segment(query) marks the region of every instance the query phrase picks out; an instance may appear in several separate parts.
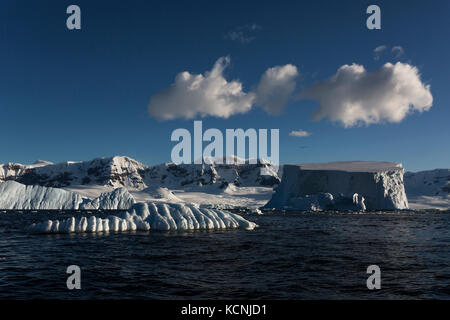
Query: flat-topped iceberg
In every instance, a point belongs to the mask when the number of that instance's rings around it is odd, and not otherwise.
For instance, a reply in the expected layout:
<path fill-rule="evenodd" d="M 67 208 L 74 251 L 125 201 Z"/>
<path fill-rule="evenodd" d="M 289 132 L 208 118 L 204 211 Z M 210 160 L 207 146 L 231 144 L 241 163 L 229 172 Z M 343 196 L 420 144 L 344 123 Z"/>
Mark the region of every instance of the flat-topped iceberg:
<path fill-rule="evenodd" d="M 249 221 L 238 215 L 226 211 L 201 208 L 193 204 L 158 203 L 148 202 L 148 203 L 136 203 L 128 212 L 124 212 L 116 216 L 110 216 L 106 218 L 101 218 L 93 216 L 76 218 L 72 217 L 61 221 L 57 220 L 50 220 L 43 222 L 34 224 L 29 227 L 30 231 L 38 233 L 72 233 L 105 232 L 116 232 L 139 231 L 160 230 L 164 231 L 175 230 L 185 231 L 192 230 L 218 230 L 243 228 L 241 229 L 251 230 L 258 226 L 254 223 Z"/>
<path fill-rule="evenodd" d="M 317 208 L 321 210 L 375 210 L 387 210 L 408 209 L 408 203 L 403 182 L 403 175 L 404 171 L 401 164 L 389 162 L 377 162 L 355 161 L 353 162 L 337 162 L 290 165 L 284 165 L 281 184 L 276 188 L 271 200 L 266 204 L 264 208 L 307 210 L 313 210 Z"/>
<path fill-rule="evenodd" d="M 78 194 L 61 189 L 36 186 L 29 186 L 18 183 L 14 181 L 8 181 L 0 184 L 0 209 L 7 210 L 50 210 L 54 209 L 65 210 L 71 210 L 78 209 L 81 204 L 90 200 Z"/>
<path fill-rule="evenodd" d="M 0 184 L 0 210 L 90 210 L 94 209 L 109 210 L 127 210 L 133 206 L 135 200 L 126 188 L 118 188 L 110 192 L 102 193 L 99 197 L 92 200 L 77 193 L 57 188 L 38 186 L 27 186 L 14 181 L 8 181 Z"/>

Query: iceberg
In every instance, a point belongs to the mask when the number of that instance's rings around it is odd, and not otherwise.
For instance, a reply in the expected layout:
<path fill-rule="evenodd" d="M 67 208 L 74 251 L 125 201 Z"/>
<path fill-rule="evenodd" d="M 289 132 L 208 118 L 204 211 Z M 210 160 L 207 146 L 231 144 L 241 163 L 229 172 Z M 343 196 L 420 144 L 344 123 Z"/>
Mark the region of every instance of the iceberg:
<path fill-rule="evenodd" d="M 29 231 L 36 233 L 79 233 L 112 232 L 145 231 L 154 230 L 169 231 L 176 230 L 180 231 L 199 230 L 214 230 L 235 229 L 239 228 L 247 230 L 253 230 L 257 225 L 236 214 L 231 213 L 226 211 L 201 208 L 194 204 L 155 203 L 151 202 L 145 203 L 137 203 L 128 211 L 115 216 L 110 216 L 106 218 L 101 218 L 94 216 L 77 218 L 73 217 L 63 220 L 50 220 L 43 222 L 34 224 L 29 227 Z"/>
<path fill-rule="evenodd" d="M 38 186 L 32 186 L 24 185 L 14 181 L 8 181 L 0 184 L 0 210 L 90 210 L 94 209 L 109 210 L 127 210 L 133 206 L 135 200 L 126 188 L 119 188 L 109 192 L 102 193 L 99 197 L 92 200 L 77 193 L 57 188 Z"/>
<path fill-rule="evenodd" d="M 127 210 L 133 206 L 136 202 L 132 195 L 128 191 L 127 189 L 122 187 L 109 192 L 102 193 L 99 197 L 93 200 L 86 203 L 81 204 L 80 207 L 81 210 L 99 210 L 97 209 L 106 210 Z"/>
<path fill-rule="evenodd" d="M 339 194 L 334 196 L 330 193 L 318 193 L 314 195 L 308 195 L 301 197 L 292 198 L 290 202 L 295 210 L 304 211 L 325 211 L 329 210 L 348 211 L 366 211 L 365 198 L 356 193 L 349 197 Z"/>
<path fill-rule="evenodd" d="M 384 162 L 352 161 L 354 162 L 342 162 L 284 165 L 282 179 L 271 199 L 263 208 L 302 210 L 393 210 L 408 209 L 408 203 L 403 182 L 404 169 L 400 163 Z"/>
<path fill-rule="evenodd" d="M 78 194 L 61 189 L 36 186 L 27 186 L 14 181 L 8 181 L 0 184 L 0 209 L 7 210 L 51 210 L 55 209 L 66 210 L 71 210 L 78 209 L 80 205 L 90 200 Z"/>

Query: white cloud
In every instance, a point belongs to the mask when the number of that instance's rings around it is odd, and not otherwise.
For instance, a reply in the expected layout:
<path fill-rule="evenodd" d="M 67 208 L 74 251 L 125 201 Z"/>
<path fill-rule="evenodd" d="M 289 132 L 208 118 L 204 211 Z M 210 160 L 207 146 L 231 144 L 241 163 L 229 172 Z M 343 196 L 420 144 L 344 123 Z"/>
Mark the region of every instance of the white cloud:
<path fill-rule="evenodd" d="M 404 50 L 403 47 L 399 46 L 395 46 L 393 47 L 392 48 L 392 52 L 395 56 L 395 58 L 399 58 L 400 57 L 404 54 Z"/>
<path fill-rule="evenodd" d="M 381 45 L 377 47 L 373 50 L 374 54 L 374 58 L 375 60 L 379 60 L 382 52 L 386 50 L 387 48 L 387 46 L 385 45 Z"/>
<path fill-rule="evenodd" d="M 311 135 L 311 133 L 307 131 L 303 130 L 299 129 L 301 130 L 295 131 L 291 131 L 289 134 L 289 136 L 300 137 L 306 137 Z"/>
<path fill-rule="evenodd" d="M 377 47 L 374 49 L 374 52 L 380 52 L 384 51 L 387 47 L 386 45 L 381 45 Z"/>
<path fill-rule="evenodd" d="M 229 40 L 241 42 L 243 44 L 247 44 L 256 39 L 255 34 L 255 32 L 261 29 L 261 28 L 262 27 L 257 24 L 248 24 L 246 25 L 237 27 L 233 30 L 232 30 L 225 35 L 225 39 L 229 39 Z"/>
<path fill-rule="evenodd" d="M 363 66 L 355 64 L 341 66 L 335 75 L 325 81 L 316 83 L 310 88 L 303 91 L 300 96 L 318 101 L 321 107 L 313 113 L 313 120 L 318 121 L 324 118 L 340 123 L 347 127 L 364 124 L 368 125 L 383 122 L 400 122 L 409 114 L 415 111 L 421 112 L 426 111 L 432 106 L 433 100 L 429 85 L 422 83 L 418 69 L 410 64 L 398 62 L 395 64 L 387 63 L 379 70 L 372 72 L 367 72 Z"/>
<path fill-rule="evenodd" d="M 153 117 L 164 120 L 169 120 L 179 118 L 191 119 L 199 116 L 203 117 L 208 116 L 227 118 L 235 114 L 244 113 L 248 112 L 251 108 L 256 96 L 252 93 L 245 93 L 242 88 L 242 84 L 237 80 L 228 82 L 223 75 L 223 71 L 228 65 L 230 60 L 229 57 L 221 57 L 217 61 L 211 71 L 204 74 L 192 74 L 186 71 L 182 72 L 177 75 L 174 83 L 168 88 L 152 96 L 148 108 L 150 115 Z"/>
<path fill-rule="evenodd" d="M 267 112 L 271 114 L 279 114 L 286 104 L 289 98 L 295 89 L 296 85 L 295 81 L 298 76 L 298 70 L 294 65 L 289 64 L 282 66 L 277 66 L 267 69 L 261 78 L 256 90 L 256 103 L 260 106 Z"/>
<path fill-rule="evenodd" d="M 269 113 L 279 113 L 287 102 L 296 86 L 295 79 L 298 75 L 297 69 L 294 65 L 277 66 L 269 69 L 263 74 L 255 92 L 244 93 L 242 83 L 236 80 L 228 82 L 223 75 L 224 69 L 228 66 L 230 61 L 229 57 L 222 57 L 217 60 L 212 70 L 203 74 L 192 74 L 186 71 L 180 73 L 176 76 L 175 81 L 170 87 L 152 96 L 148 108 L 150 115 L 155 118 L 163 120 L 170 120 L 179 118 L 190 119 L 197 117 L 213 116 L 223 118 L 227 118 L 236 114 L 247 113 L 256 103 Z"/>

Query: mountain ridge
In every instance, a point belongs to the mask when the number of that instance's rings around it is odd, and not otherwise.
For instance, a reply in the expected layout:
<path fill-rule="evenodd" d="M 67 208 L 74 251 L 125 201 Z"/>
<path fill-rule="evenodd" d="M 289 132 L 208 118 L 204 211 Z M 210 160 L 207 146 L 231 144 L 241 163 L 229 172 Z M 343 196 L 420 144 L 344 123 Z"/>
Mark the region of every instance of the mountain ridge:
<path fill-rule="evenodd" d="M 15 163 L 0 164 L 0 182 L 12 180 L 27 185 L 37 185 L 57 188 L 80 185 L 96 185 L 116 187 L 125 187 L 138 190 L 142 190 L 150 186 L 159 186 L 216 185 L 224 189 L 228 184 L 240 185 L 271 186 L 279 183 L 280 179 L 272 166 L 264 161 L 259 161 L 255 164 L 217 164 L 209 163 L 176 165 L 172 163 L 166 163 L 149 167 L 127 156 L 115 156 L 111 157 L 97 158 L 87 161 L 68 161 L 54 164 L 49 162 L 40 161 L 33 165 L 26 165 Z M 260 175 L 261 168 L 265 168 L 269 175 Z"/>

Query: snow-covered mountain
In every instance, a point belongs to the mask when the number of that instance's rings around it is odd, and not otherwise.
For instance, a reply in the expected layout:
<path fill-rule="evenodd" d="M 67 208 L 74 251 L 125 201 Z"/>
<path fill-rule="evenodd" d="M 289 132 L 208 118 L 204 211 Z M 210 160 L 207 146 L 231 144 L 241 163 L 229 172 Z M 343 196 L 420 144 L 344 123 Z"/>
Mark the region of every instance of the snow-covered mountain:
<path fill-rule="evenodd" d="M 437 169 L 433 170 L 416 172 L 406 172 L 404 178 L 405 182 L 405 186 L 407 194 L 412 196 L 416 195 L 437 196 L 448 196 L 450 193 L 450 169 Z"/>
<path fill-rule="evenodd" d="M 37 185 L 51 187 L 64 187 L 76 185 L 105 185 L 113 187 L 129 187 L 138 189 L 145 187 L 143 180 L 143 176 L 147 167 L 140 163 L 127 157 L 114 157 L 110 158 L 100 158 L 89 161 L 79 162 L 74 162 L 70 161 L 56 164 L 45 164 L 37 166 L 29 166 L 17 164 L 9 164 L 0 166 L 0 181 L 13 180 L 26 185 Z"/>
<path fill-rule="evenodd" d="M 46 161 L 39 160 L 34 163 L 35 164 L 27 165 L 26 165 L 15 163 L 0 164 L 0 182 L 2 182 L 12 180 L 16 180 L 23 176 L 26 171 L 29 171 L 34 169 L 40 167 L 51 165 L 53 165 L 53 163 Z"/>
<path fill-rule="evenodd" d="M 270 164 L 265 163 L 251 164 L 187 164 L 177 165 L 170 163 L 152 167 L 148 170 L 145 181 L 148 186 L 163 186 L 173 188 L 187 186 L 195 186 L 216 185 L 221 188 L 225 188 L 230 184 L 237 186 L 264 186 L 271 187 L 279 183 L 280 179 L 275 171 Z M 269 175 L 261 175 L 261 169 L 266 169 Z"/>
<path fill-rule="evenodd" d="M 79 162 L 67 162 L 55 164 L 42 161 L 33 165 L 24 165 L 11 163 L 0 165 L 0 182 L 12 180 L 27 185 L 37 185 L 57 188 L 82 185 L 92 185 L 109 186 L 114 188 L 123 187 L 138 190 L 142 190 L 150 186 L 167 187 L 175 187 L 213 185 L 224 188 L 229 184 L 240 186 L 272 186 L 279 183 L 280 179 L 271 165 L 267 163 L 249 164 L 189 164 L 177 165 L 170 163 L 149 167 L 137 161 L 125 156 L 117 156 L 109 158 L 100 158 L 89 161 Z M 261 169 L 265 168 L 269 175 L 261 175 Z"/>
<path fill-rule="evenodd" d="M 450 208 L 450 169 L 436 169 L 434 170 L 416 172 L 406 172 L 404 178 L 406 192 L 412 209 L 416 209 L 433 208 L 446 209 Z"/>

